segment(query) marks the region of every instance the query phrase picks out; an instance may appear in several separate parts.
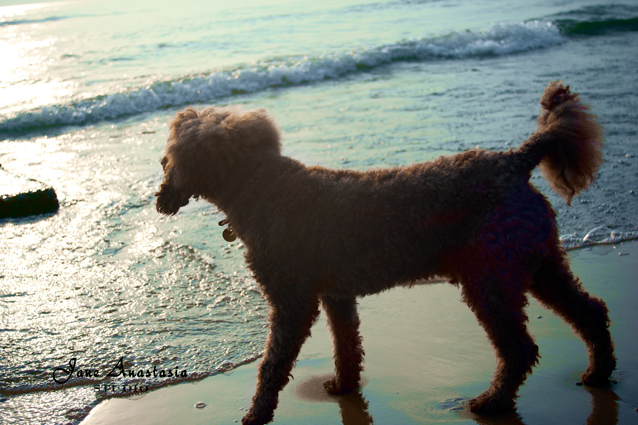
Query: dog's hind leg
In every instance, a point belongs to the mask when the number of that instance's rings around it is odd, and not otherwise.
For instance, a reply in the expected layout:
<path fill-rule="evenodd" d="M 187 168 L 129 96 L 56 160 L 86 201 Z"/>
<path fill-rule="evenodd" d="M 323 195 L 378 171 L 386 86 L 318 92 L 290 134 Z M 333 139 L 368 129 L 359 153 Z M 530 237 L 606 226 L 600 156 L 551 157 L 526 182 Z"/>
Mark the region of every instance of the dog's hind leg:
<path fill-rule="evenodd" d="M 534 275 L 534 282 L 530 290 L 531 294 L 536 298 L 546 307 L 552 310 L 573 328 L 575 332 L 586 344 L 589 357 L 589 366 L 582 376 L 583 383 L 591 386 L 602 385 L 608 383 L 608 379 L 615 367 L 616 361 L 613 351 L 614 347 L 608 327 L 610 323 L 607 307 L 601 299 L 591 296 L 582 286 L 578 278 L 574 276 L 570 270 L 565 251 L 557 247 L 554 251 L 552 256 L 542 260 L 540 266 Z"/>
<path fill-rule="evenodd" d="M 303 342 L 310 336 L 310 330 L 319 313 L 319 300 L 315 298 L 308 301 L 305 296 L 296 297 L 288 293 L 286 297 L 278 297 L 278 304 L 271 304 L 270 317 L 270 332 L 267 340 L 265 353 L 259 367 L 256 393 L 253 398 L 251 408 L 242 420 L 242 425 L 263 425 L 273 420 L 273 413 L 277 406 L 279 393 L 287 383 Z"/>
<path fill-rule="evenodd" d="M 334 350 L 335 372 L 336 376 L 324 383 L 324 387 L 329 394 L 346 394 L 355 391 L 359 385 L 364 353 L 362 346 L 362 339 L 359 333 L 360 322 L 357 311 L 357 303 L 355 298 L 336 298 L 325 296 L 322 299 L 323 308 L 326 313 L 333 340 Z"/>
<path fill-rule="evenodd" d="M 486 414 L 500 413 L 514 408 L 517 391 L 538 360 L 538 348 L 526 328 L 527 317 L 523 310 L 527 303 L 523 288 L 532 278 L 520 269 L 510 268 L 506 270 L 502 268 L 491 270 L 484 268 L 481 276 L 466 276 L 463 280 L 463 299 L 469 306 L 486 332 L 488 337 L 496 352 L 497 365 L 494 377 L 489 389 L 469 402 L 470 410 L 475 413 Z"/>

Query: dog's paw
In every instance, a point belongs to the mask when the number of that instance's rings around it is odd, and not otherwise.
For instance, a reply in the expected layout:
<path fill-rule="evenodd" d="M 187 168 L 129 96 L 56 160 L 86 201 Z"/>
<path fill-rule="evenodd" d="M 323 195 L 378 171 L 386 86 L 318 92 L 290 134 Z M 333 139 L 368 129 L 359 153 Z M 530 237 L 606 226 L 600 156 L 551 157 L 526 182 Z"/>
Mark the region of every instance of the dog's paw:
<path fill-rule="evenodd" d="M 268 415 L 260 415 L 256 414 L 252 411 L 249 411 L 242 419 L 242 425 L 263 425 L 268 423 L 272 421 L 274 417 L 273 412 Z"/>
<path fill-rule="evenodd" d="M 609 378 L 615 367 L 616 361 L 610 361 L 607 365 L 601 366 L 595 368 L 591 366 L 585 371 L 581 377 L 582 383 L 585 385 L 594 387 L 597 386 L 603 386 L 608 385 L 610 381 Z"/>
<path fill-rule="evenodd" d="M 352 393 L 358 388 L 358 385 L 356 384 L 347 385 L 340 381 L 336 377 L 328 380 L 323 383 L 324 388 L 329 394 L 336 395 L 344 395 Z"/>
<path fill-rule="evenodd" d="M 486 392 L 469 401 L 469 410 L 473 413 L 484 415 L 490 415 L 499 414 L 511 411 L 515 409 L 515 403 L 512 398 L 502 397 L 496 397 L 490 393 Z"/>

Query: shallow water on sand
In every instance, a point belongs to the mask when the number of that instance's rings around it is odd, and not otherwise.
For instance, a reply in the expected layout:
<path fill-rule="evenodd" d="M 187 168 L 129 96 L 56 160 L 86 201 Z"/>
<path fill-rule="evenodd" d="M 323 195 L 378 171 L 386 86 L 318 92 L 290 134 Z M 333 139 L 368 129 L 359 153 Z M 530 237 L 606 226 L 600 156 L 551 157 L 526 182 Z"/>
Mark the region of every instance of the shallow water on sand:
<path fill-rule="evenodd" d="M 591 230 L 601 228 L 588 239 L 631 237 L 638 231 L 637 101 L 638 35 L 630 21 L 638 18 L 638 8 L 592 2 L 509 8 L 498 2 L 442 2 L 324 3 L 311 10 L 285 3 L 248 9 L 208 10 L 214 19 L 182 11 L 174 17 L 169 9 L 149 7 L 149 23 L 166 22 L 153 32 L 127 25 L 146 13 L 143 7 L 116 4 L 104 11 L 87 2 L 54 9 L 38 8 L 0 20 L 5 50 L 15 46 L 16 37 L 31 38 L 38 49 L 15 56 L 14 69 L 26 70 L 22 77 L 2 78 L 2 92 L 25 94 L 0 106 L 0 162 L 6 170 L 52 184 L 62 201 L 59 214 L 0 223 L 0 387 L 2 416 L 6 423 L 37 422 L 46 417 L 49 423 L 77 422 L 95 402 L 115 392 L 94 389 L 91 381 L 77 376 L 61 385 L 51 378 L 55 368 L 69 368 L 70 358 L 77 358 L 77 368 L 110 371 L 122 357 L 126 369 L 137 371 L 187 371 L 187 379 L 195 379 L 258 357 L 263 349 L 267 310 L 249 273 L 244 268 L 242 243 L 224 243 L 217 222 L 224 217 L 204 202 L 192 202 L 175 217 L 165 218 L 155 213 L 153 195 L 162 177 L 159 161 L 167 135 L 167 121 L 183 104 L 237 104 L 268 108 L 282 128 L 284 153 L 308 164 L 357 169 L 410 164 L 478 147 L 500 150 L 518 146 L 534 130 L 539 98 L 548 81 L 561 78 L 594 107 L 606 131 L 605 162 L 594 185 L 567 208 L 537 173 L 532 180 L 554 204 L 565 243 L 581 243 Z M 49 57 L 51 78 L 30 70 L 49 45 L 59 49 Z M 177 381 L 172 376 L 145 376 L 116 381 L 158 386 Z M 601 34 L 588 34 L 581 26 L 605 19 Z M 50 97 L 26 95 L 28 89 L 50 93 Z M 298 38 L 282 37 L 297 28 L 304 29 Z M 48 92 L 43 87 L 69 87 Z"/>

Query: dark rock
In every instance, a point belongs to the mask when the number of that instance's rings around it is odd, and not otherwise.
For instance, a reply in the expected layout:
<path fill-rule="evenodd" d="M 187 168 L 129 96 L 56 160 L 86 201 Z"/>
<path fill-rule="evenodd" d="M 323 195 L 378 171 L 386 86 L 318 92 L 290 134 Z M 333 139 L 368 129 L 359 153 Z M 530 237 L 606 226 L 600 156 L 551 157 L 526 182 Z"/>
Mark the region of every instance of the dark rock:
<path fill-rule="evenodd" d="M 56 212 L 59 208 L 59 203 L 54 189 L 38 181 L 17 176 L 7 173 L 0 165 L 0 218 L 15 218 Z"/>

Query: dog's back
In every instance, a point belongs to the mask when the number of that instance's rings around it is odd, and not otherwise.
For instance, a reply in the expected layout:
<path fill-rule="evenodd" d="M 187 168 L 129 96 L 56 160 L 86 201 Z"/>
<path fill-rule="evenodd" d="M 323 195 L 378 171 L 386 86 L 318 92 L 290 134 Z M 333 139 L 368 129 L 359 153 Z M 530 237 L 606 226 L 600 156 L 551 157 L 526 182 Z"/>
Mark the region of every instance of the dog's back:
<path fill-rule="evenodd" d="M 516 160 L 516 152 L 491 152 L 475 149 L 457 155 L 407 167 L 399 167 L 362 172 L 325 169 L 321 167 L 306 168 L 285 156 L 260 168 L 254 180 L 261 182 L 278 182 L 246 188 L 229 216 L 235 216 L 233 228 L 246 244 L 248 263 L 258 270 L 283 258 L 287 259 L 286 280 L 310 279 L 323 293 L 346 296 L 367 295 L 400 284 L 409 284 L 444 272 L 441 259 L 478 238 L 489 221 L 490 215 L 500 203 L 513 196 L 526 200 L 518 206 L 510 206 L 510 214 L 528 217 L 528 227 L 537 227 L 533 232 L 542 232 L 548 237 L 547 222 L 553 223 L 553 213 L 548 203 L 529 183 L 529 171 L 512 165 Z M 250 203 L 260 205 L 260 212 L 255 215 Z M 295 171 L 281 175 L 282 168 Z M 525 214 L 532 209 L 534 214 Z"/>

